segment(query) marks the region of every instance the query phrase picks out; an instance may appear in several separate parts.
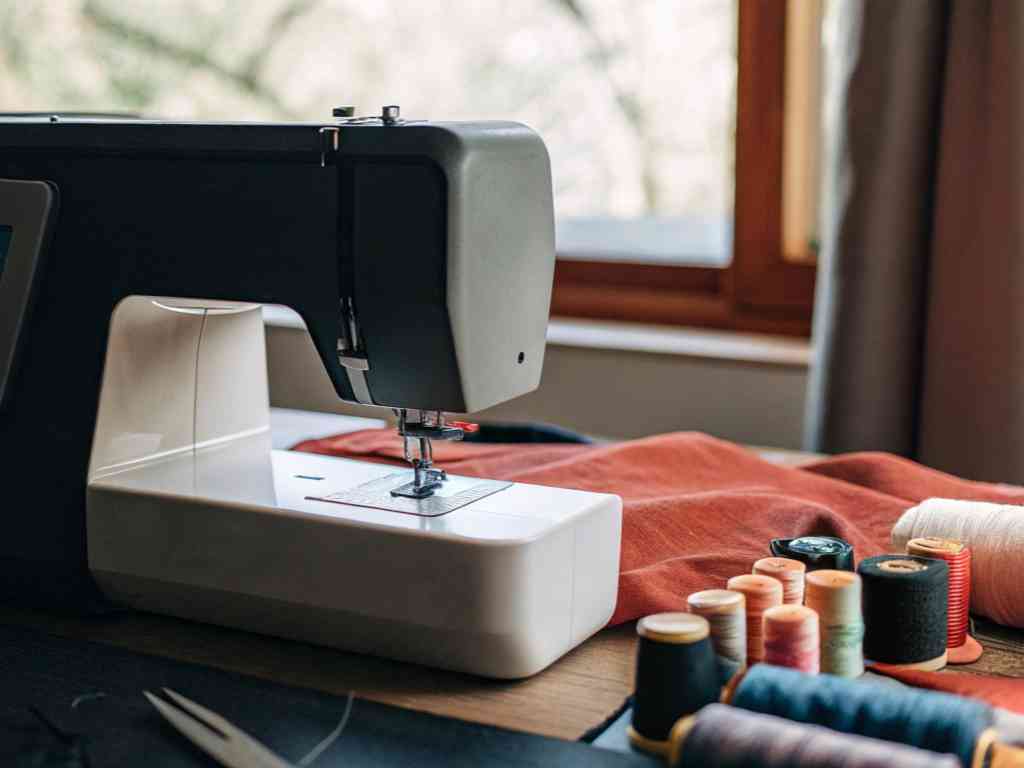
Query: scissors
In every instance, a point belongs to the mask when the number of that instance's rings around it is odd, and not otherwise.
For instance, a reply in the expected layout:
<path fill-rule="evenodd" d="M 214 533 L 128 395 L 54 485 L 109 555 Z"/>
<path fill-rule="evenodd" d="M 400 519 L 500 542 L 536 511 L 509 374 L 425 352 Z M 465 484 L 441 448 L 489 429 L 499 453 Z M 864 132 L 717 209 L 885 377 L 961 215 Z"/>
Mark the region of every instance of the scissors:
<path fill-rule="evenodd" d="M 297 764 L 290 763 L 219 715 L 178 693 L 163 687 L 163 692 L 170 701 L 161 698 L 148 691 L 143 692 L 149 702 L 180 732 L 194 744 L 227 768 L 305 768 L 333 743 L 344 728 L 352 708 L 353 696 L 349 695 L 343 716 L 337 727 Z"/>

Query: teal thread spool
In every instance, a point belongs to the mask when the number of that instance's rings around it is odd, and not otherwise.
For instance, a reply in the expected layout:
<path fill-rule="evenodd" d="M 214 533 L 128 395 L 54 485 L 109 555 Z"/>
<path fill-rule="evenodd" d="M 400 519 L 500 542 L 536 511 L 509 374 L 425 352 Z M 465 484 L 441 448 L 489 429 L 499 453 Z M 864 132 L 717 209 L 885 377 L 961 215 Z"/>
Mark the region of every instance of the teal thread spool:
<path fill-rule="evenodd" d="M 976 750 L 981 751 L 991 745 L 994 716 L 991 707 L 981 702 L 949 694 L 906 688 L 895 688 L 875 682 L 849 680 L 829 675 L 808 675 L 786 668 L 758 665 L 747 671 L 732 689 L 727 699 L 733 706 L 798 722 L 816 724 L 838 731 L 905 744 L 941 754 L 953 754 L 966 766 L 972 766 Z"/>

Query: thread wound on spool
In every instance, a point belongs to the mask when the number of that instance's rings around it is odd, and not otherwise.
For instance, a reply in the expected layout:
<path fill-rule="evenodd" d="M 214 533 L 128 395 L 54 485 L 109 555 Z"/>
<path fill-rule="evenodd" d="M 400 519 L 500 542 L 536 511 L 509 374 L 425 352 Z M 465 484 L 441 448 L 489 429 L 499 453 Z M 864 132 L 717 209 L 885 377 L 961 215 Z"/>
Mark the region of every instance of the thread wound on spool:
<path fill-rule="evenodd" d="M 679 718 L 717 700 L 720 689 L 715 655 L 709 638 L 710 626 L 704 618 L 690 613 L 664 613 L 645 617 L 637 625 L 636 687 L 630 736 L 632 743 L 640 749 L 660 751 L 666 748 L 669 731 Z"/>
<path fill-rule="evenodd" d="M 991 753 L 988 763 L 988 768 L 1024 768 L 1024 752 L 1021 748 L 1001 743 L 997 741 L 991 745 Z"/>
<path fill-rule="evenodd" d="M 884 555 L 864 559 L 857 568 L 862 580 L 863 599 L 862 603 L 865 630 L 863 652 L 867 658 L 887 664 L 902 665 L 930 665 L 936 669 L 944 664 L 947 634 L 947 607 L 948 567 L 945 561 L 908 555 Z"/>
<path fill-rule="evenodd" d="M 746 663 L 747 649 L 746 620 L 746 600 L 744 594 L 737 591 L 721 589 L 710 589 L 693 593 L 686 598 L 689 611 L 706 619 L 710 626 L 711 641 L 717 655 L 741 666 Z"/>
<path fill-rule="evenodd" d="M 841 733 L 817 725 L 791 722 L 775 716 L 750 712 L 719 704 L 713 704 L 701 710 L 685 727 L 673 732 L 673 739 L 679 739 L 670 752 L 670 764 L 676 768 L 686 768 L 690 766 L 717 766 L 721 768 L 747 768 L 754 765 L 764 768 L 831 768 L 840 764 L 846 768 L 876 768 L 883 765 L 892 768 L 954 768 L 961 763 L 952 755 L 940 755 L 914 747 L 846 733 Z"/>
<path fill-rule="evenodd" d="M 694 614 L 679 612 L 669 612 L 647 616 L 638 621 L 637 630 L 639 636 L 644 638 L 662 643 L 681 644 L 691 644 L 709 636 L 709 624 L 705 619 Z"/>
<path fill-rule="evenodd" d="M 793 668 L 809 674 L 817 674 L 819 670 L 819 618 L 817 613 L 811 609 L 801 605 L 783 605 L 767 609 L 764 614 L 764 644 L 765 650 L 764 663 Z"/>
<path fill-rule="evenodd" d="M 759 665 L 748 669 L 736 687 L 731 699 L 733 706 L 798 722 L 818 724 L 837 731 L 897 742 L 936 752 L 956 755 L 964 766 L 971 766 L 978 740 L 992 724 L 994 717 L 992 709 L 982 702 L 948 694 L 909 688 L 899 688 L 875 682 L 855 681 L 828 675 L 811 676 L 789 669 L 766 665 Z"/>
<path fill-rule="evenodd" d="M 972 550 L 970 607 L 973 614 L 986 617 L 1006 626 L 1024 627 L 1024 593 L 1017 585 L 1018 574 L 1024 572 L 1024 514 L 1021 506 L 1003 505 L 982 502 L 931 498 L 906 511 L 894 525 L 891 534 L 892 544 L 901 551 L 912 538 L 929 537 L 961 541 Z"/>
<path fill-rule="evenodd" d="M 860 676 L 864 670 L 862 645 L 864 634 L 864 625 L 861 612 L 862 584 L 860 576 L 852 572 L 840 570 L 819 570 L 808 574 L 806 580 L 805 601 L 807 606 L 817 612 L 819 617 L 820 649 L 820 672 L 851 678 Z"/>
<path fill-rule="evenodd" d="M 971 550 L 961 542 L 955 540 L 932 537 L 923 537 L 910 540 L 907 544 L 908 554 L 929 558 L 941 559 L 947 563 L 949 571 L 947 610 L 947 648 L 959 648 L 966 643 L 969 619 L 971 580 Z"/>
<path fill-rule="evenodd" d="M 807 566 L 802 561 L 781 557 L 767 557 L 754 562 L 753 573 L 772 577 L 778 579 L 783 585 L 783 603 L 801 605 L 804 601 L 804 583 Z"/>
<path fill-rule="evenodd" d="M 753 664 L 762 661 L 764 656 L 763 613 L 768 609 L 782 604 L 783 594 L 783 584 L 775 578 L 761 575 L 745 574 L 728 579 L 727 589 L 744 593 L 746 604 L 747 662 Z"/>

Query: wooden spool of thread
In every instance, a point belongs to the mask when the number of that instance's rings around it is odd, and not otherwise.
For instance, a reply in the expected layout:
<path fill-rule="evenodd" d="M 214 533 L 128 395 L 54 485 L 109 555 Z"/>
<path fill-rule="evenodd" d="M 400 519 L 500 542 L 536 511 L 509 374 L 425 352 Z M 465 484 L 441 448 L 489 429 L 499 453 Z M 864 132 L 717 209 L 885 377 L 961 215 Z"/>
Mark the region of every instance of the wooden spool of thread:
<path fill-rule="evenodd" d="M 984 502 L 931 498 L 905 511 L 891 530 L 891 543 L 901 552 L 912 538 L 933 537 L 962 542 L 971 549 L 971 585 L 970 606 L 972 613 L 1011 627 L 1024 627 L 1024 593 L 1015 581 L 1024 569 L 1024 511 L 1021 506 L 995 504 Z"/>
<path fill-rule="evenodd" d="M 672 730 L 669 765 L 675 768 L 689 768 L 693 766 L 716 766 L 720 768 L 833 768 L 840 765 L 844 768 L 959 768 L 961 762 L 953 755 L 942 755 L 914 747 L 832 730 L 818 725 L 793 722 L 772 715 L 760 714 L 720 704 L 713 704 L 680 721 Z"/>
<path fill-rule="evenodd" d="M 744 594 L 737 591 L 721 589 L 711 589 L 692 593 L 686 600 L 690 612 L 701 616 L 707 620 L 710 626 L 710 635 L 712 644 L 717 656 L 734 662 L 741 667 L 746 664 L 747 650 L 746 617 L 746 600 Z"/>
<path fill-rule="evenodd" d="M 880 682 L 844 679 L 830 675 L 808 675 L 789 669 L 761 664 L 740 673 L 723 696 L 723 701 L 736 707 L 797 722 L 820 725 L 836 731 L 901 743 L 937 753 L 955 755 L 966 768 L 980 768 L 989 754 L 995 736 L 993 708 L 983 702 L 950 694 L 888 685 Z"/>
<path fill-rule="evenodd" d="M 715 655 L 709 638 L 710 626 L 703 617 L 687 613 L 663 613 L 644 617 L 637 624 L 638 641 L 636 663 L 636 687 L 631 725 L 626 729 L 631 743 L 639 749 L 663 756 L 667 754 L 669 733 L 676 720 L 718 700 L 720 692 Z"/>
<path fill-rule="evenodd" d="M 802 605 L 783 605 L 767 609 L 764 614 L 764 663 L 791 668 L 810 674 L 818 674 L 820 662 L 819 639 L 819 617 L 815 611 Z"/>
<path fill-rule="evenodd" d="M 947 611 L 948 633 L 947 640 L 948 662 L 955 664 L 973 663 L 981 657 L 983 650 L 980 644 L 968 634 L 971 584 L 971 549 L 959 541 L 930 537 L 910 539 L 906 546 L 908 554 L 944 560 L 949 568 L 949 578 Z"/>
<path fill-rule="evenodd" d="M 864 613 L 864 655 L 872 661 L 913 670 L 936 671 L 946 666 L 946 591 L 949 581 L 949 567 L 944 561 L 910 555 L 880 555 L 863 559 L 857 567 L 863 586 L 862 609 Z"/>
<path fill-rule="evenodd" d="M 781 557 L 767 557 L 754 562 L 753 573 L 772 577 L 778 579 L 783 585 L 783 604 L 803 605 L 804 597 L 806 565 L 802 561 Z"/>
<path fill-rule="evenodd" d="M 864 671 L 862 642 L 865 634 L 861 608 L 862 594 L 862 584 L 860 576 L 852 572 L 840 570 L 818 570 L 807 575 L 805 605 L 817 612 L 819 619 L 820 645 L 820 672 L 850 678 L 859 677 Z"/>
<path fill-rule="evenodd" d="M 1024 751 L 1020 748 L 996 742 L 992 746 L 986 768 L 1024 768 Z"/>
<path fill-rule="evenodd" d="M 783 594 L 783 584 L 773 577 L 750 574 L 745 574 L 728 579 L 727 588 L 744 594 L 746 607 L 747 663 L 754 664 L 762 661 L 764 656 L 763 614 L 768 609 L 782 604 Z"/>
<path fill-rule="evenodd" d="M 863 597 L 862 606 L 865 627 L 864 655 L 874 661 L 910 669 L 939 670 L 946 664 L 948 566 L 944 561 L 908 555 L 884 555 L 863 559 L 857 568 L 862 580 Z"/>

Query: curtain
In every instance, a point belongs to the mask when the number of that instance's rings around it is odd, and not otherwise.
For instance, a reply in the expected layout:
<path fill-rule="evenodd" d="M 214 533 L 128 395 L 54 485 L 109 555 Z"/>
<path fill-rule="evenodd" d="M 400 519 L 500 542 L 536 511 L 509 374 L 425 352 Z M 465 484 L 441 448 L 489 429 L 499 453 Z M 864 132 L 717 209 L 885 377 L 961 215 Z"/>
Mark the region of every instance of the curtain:
<path fill-rule="evenodd" d="M 856 0 L 845 4 L 847 40 L 839 72 L 840 128 L 830 166 L 813 337 L 816 358 L 809 383 L 805 447 L 830 452 L 882 450 L 909 456 L 929 465 L 975 479 L 1024 482 L 1024 175 L 1024 3 L 1016 0 Z"/>

